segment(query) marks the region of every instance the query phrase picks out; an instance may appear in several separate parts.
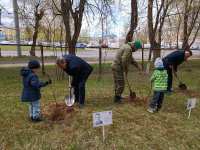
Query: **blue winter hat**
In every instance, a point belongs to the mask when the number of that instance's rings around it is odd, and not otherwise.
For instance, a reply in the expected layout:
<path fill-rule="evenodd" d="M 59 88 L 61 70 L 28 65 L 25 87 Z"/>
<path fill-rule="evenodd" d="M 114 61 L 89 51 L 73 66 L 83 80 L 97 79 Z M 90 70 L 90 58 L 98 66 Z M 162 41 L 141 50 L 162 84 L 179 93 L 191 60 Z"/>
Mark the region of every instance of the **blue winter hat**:
<path fill-rule="evenodd" d="M 159 57 L 157 58 L 156 59 L 154 63 L 155 68 L 160 68 L 160 69 L 164 68 L 163 62 L 161 58 Z"/>
<path fill-rule="evenodd" d="M 29 60 L 28 67 L 28 68 L 33 69 L 35 69 L 40 68 L 40 64 L 39 61 L 35 60 L 31 60 L 30 62 Z"/>

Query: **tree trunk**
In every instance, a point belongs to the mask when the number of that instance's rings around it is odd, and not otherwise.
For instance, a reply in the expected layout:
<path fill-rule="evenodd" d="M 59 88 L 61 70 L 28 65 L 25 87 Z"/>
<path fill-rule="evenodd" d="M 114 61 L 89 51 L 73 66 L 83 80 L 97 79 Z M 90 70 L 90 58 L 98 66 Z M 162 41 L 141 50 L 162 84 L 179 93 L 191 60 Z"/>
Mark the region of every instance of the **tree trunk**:
<path fill-rule="evenodd" d="M 69 1 L 61 0 L 61 10 L 64 23 L 65 27 L 66 34 L 65 37 L 65 43 L 66 49 L 68 48 L 69 53 L 75 55 L 76 51 L 76 44 L 81 30 L 83 15 L 85 5 L 86 1 L 87 0 L 80 0 L 78 9 L 73 10 L 73 1 Z M 73 27 L 70 21 L 71 17 L 73 20 Z M 74 30 L 73 28 L 74 26 Z"/>
<path fill-rule="evenodd" d="M 34 29 L 33 40 L 32 38 L 33 42 L 31 47 L 30 54 L 31 56 L 35 56 L 35 51 L 36 43 L 38 35 L 38 33 L 40 25 L 40 20 L 43 18 L 44 14 L 44 10 L 41 9 L 39 12 L 38 9 L 39 5 L 37 5 L 35 9 L 35 22 Z"/>
<path fill-rule="evenodd" d="M 148 33 L 150 45 L 151 45 L 149 55 L 148 61 L 150 62 L 151 60 L 152 53 L 153 49 L 154 45 L 153 47 L 155 40 L 155 32 L 153 32 L 154 28 L 153 30 L 153 11 L 152 13 L 153 9 L 153 0 L 149 0 L 148 3 L 148 15 L 147 13 L 148 17 L 147 15 L 148 19 Z"/>
<path fill-rule="evenodd" d="M 188 8 L 188 0 L 185 0 L 185 7 L 184 14 L 184 18 L 183 22 L 184 20 L 183 25 L 184 25 L 183 28 L 183 41 L 182 48 L 184 49 L 189 46 L 188 41 L 188 37 L 187 39 L 188 35 L 188 19 L 189 15 Z"/>
<path fill-rule="evenodd" d="M 127 34 L 125 43 L 130 42 L 131 42 L 133 37 L 134 31 L 136 28 L 138 24 L 138 13 L 137 0 L 131 0 L 131 20 L 129 32 Z"/>
<path fill-rule="evenodd" d="M 161 47 L 160 43 L 154 42 L 153 46 L 152 44 L 153 54 L 153 61 L 155 61 L 155 59 L 161 56 Z"/>
<path fill-rule="evenodd" d="M 33 37 L 32 42 L 33 40 L 31 47 L 30 54 L 31 56 L 35 56 L 35 49 L 38 35 L 39 23 L 39 21 L 36 21 L 34 29 Z"/>

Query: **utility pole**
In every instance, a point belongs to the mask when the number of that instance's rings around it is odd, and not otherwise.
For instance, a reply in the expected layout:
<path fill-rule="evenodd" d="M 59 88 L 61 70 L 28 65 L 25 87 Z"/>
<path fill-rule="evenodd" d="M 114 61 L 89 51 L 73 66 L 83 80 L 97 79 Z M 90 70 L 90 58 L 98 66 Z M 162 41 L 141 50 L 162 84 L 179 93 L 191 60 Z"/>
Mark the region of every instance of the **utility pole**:
<path fill-rule="evenodd" d="M 15 26 L 16 36 L 17 50 L 17 55 L 20 56 L 21 56 L 21 52 L 20 41 L 20 31 L 19 26 L 18 11 L 18 7 L 17 0 L 13 0 L 13 4 L 14 18 Z"/>

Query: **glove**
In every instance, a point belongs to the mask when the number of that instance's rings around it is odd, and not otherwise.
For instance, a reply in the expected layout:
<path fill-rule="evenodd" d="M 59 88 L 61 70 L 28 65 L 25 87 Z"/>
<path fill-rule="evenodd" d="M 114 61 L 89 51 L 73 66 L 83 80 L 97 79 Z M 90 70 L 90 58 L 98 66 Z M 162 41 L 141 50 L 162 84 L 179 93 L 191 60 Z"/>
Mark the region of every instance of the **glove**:
<path fill-rule="evenodd" d="M 50 79 L 44 83 L 46 84 L 44 85 L 47 85 L 52 84 L 52 80 Z"/>
<path fill-rule="evenodd" d="M 52 84 L 52 80 L 50 78 L 48 81 L 48 84 Z"/>

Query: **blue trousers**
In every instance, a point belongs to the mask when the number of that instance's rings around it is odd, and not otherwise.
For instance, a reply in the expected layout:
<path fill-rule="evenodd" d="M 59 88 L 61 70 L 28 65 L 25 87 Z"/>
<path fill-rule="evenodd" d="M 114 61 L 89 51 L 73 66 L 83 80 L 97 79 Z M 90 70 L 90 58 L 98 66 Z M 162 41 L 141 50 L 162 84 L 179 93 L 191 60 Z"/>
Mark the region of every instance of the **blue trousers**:
<path fill-rule="evenodd" d="M 77 102 L 81 104 L 84 104 L 85 100 L 85 85 L 86 81 L 84 80 L 83 80 L 79 82 L 74 86 L 75 103 L 76 102 Z"/>
<path fill-rule="evenodd" d="M 172 89 L 173 77 L 173 73 L 171 68 L 167 67 L 166 70 L 167 68 L 168 80 L 167 84 L 168 83 L 167 91 L 171 91 Z"/>
<path fill-rule="evenodd" d="M 76 102 L 83 105 L 85 102 L 85 85 L 88 78 L 92 71 L 92 69 L 88 71 L 83 73 L 76 77 L 73 77 L 72 86 L 74 88 L 75 102 Z"/>
<path fill-rule="evenodd" d="M 169 63 L 164 62 L 165 69 L 167 70 L 168 78 L 167 87 L 167 91 L 171 92 L 172 88 L 173 80 L 173 75 L 172 68 L 169 68 L 171 67 L 167 64 Z"/>
<path fill-rule="evenodd" d="M 154 94 L 149 106 L 154 109 L 158 109 L 157 110 L 161 109 L 164 97 L 164 91 L 154 91 Z"/>
<path fill-rule="evenodd" d="M 36 119 L 40 117 L 40 100 L 36 100 L 38 101 L 30 102 L 29 108 L 29 112 L 30 118 Z"/>

